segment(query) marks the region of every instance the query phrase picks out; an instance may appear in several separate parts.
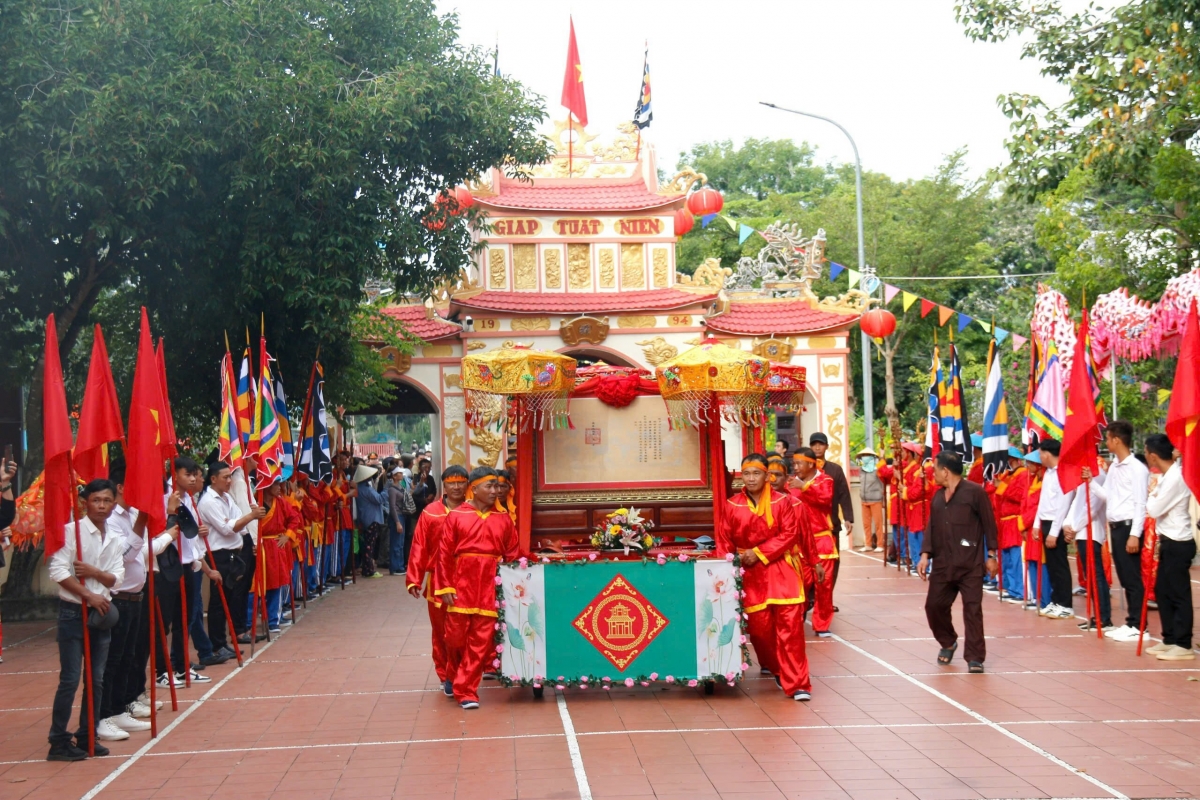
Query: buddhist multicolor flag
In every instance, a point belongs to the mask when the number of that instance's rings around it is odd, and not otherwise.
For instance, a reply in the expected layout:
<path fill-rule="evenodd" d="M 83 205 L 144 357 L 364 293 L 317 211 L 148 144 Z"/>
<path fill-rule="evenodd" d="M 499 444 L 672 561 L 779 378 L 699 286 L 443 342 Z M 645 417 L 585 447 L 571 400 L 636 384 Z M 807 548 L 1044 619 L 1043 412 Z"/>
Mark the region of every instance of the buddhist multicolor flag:
<path fill-rule="evenodd" d="M 973 461 L 973 449 L 970 444 L 961 379 L 961 370 L 955 345 L 952 340 L 950 344 L 950 373 L 944 377 L 940 397 L 940 430 L 942 449 L 959 454 L 964 462 Z"/>
<path fill-rule="evenodd" d="M 1022 428 L 1021 436 L 1023 444 L 1031 445 L 1036 438 L 1029 424 L 1040 375 L 1041 348 L 1035 336 L 1031 343 L 1031 354 L 1030 367 L 1027 384 L 1024 411 L 1025 424 Z"/>
<path fill-rule="evenodd" d="M 988 374 L 986 383 L 984 416 L 982 433 L 983 441 L 983 474 L 986 481 L 994 480 L 996 476 L 1007 469 L 1008 449 L 1009 449 L 1007 408 L 1004 390 L 1000 355 L 995 338 L 989 343 Z"/>
<path fill-rule="evenodd" d="M 264 487 L 283 479 L 283 438 L 274 396 L 275 390 L 269 363 L 270 359 L 266 349 L 265 337 L 260 337 L 260 372 L 257 398 L 253 420 L 253 428 L 250 438 L 252 450 L 248 450 L 248 455 L 254 455 L 258 463 L 257 470 L 259 488 Z"/>
<path fill-rule="evenodd" d="M 645 55 L 642 81 L 637 103 L 633 117 L 633 122 L 640 130 L 649 127 L 653 119 L 653 115 L 651 103 L 651 92 L 650 77 L 648 65 L 648 46 Z"/>
<path fill-rule="evenodd" d="M 275 377 L 274 398 L 276 414 L 281 436 L 281 446 L 283 458 L 282 465 L 282 477 L 285 481 L 290 479 L 294 471 L 294 447 L 293 434 L 287 407 L 286 395 L 281 374 Z"/>
<path fill-rule="evenodd" d="M 1200 497 L 1200 319 L 1198 315 L 1196 299 L 1192 299 L 1185 324 L 1166 423 L 1166 434 L 1182 456 L 1183 479 L 1193 494 Z"/>
<path fill-rule="evenodd" d="M 300 446 L 299 471 L 307 475 L 314 482 L 329 482 L 332 477 L 332 465 L 324 393 L 323 367 L 317 361 L 314 368 L 314 381 L 305 416 L 305 425 Z"/>
<path fill-rule="evenodd" d="M 930 382 L 927 394 L 928 401 L 927 424 L 925 446 L 923 457 L 927 459 L 936 457 L 941 449 L 941 437 L 940 430 L 942 417 L 940 408 L 943 391 L 943 378 L 939 352 L 936 343 L 933 352 L 933 360 L 930 372 Z"/>
<path fill-rule="evenodd" d="M 252 375 L 251 353 L 249 344 L 247 344 L 238 374 L 235 395 L 238 431 L 241 431 L 244 455 L 256 457 L 258 449 L 257 444 L 250 441 L 253 434 L 254 426 L 252 418 L 255 405 L 255 387 Z"/>
<path fill-rule="evenodd" d="M 241 467 L 244 459 L 243 436 L 239 428 L 239 421 L 236 397 L 236 379 L 233 372 L 232 355 L 228 349 L 221 363 L 221 404 L 222 408 L 220 426 L 218 434 L 218 459 L 234 469 Z"/>
<path fill-rule="evenodd" d="M 124 432 L 121 415 L 105 342 L 99 324 L 94 327 L 93 344 L 73 460 L 75 470 L 81 481 L 85 483 L 97 478 L 107 478 L 109 469 L 108 442 L 123 440 Z"/>
<path fill-rule="evenodd" d="M 1037 386 L 1026 425 L 1027 429 L 1039 439 L 1049 438 L 1062 441 L 1066 414 L 1066 399 L 1062 390 L 1063 383 L 1062 368 L 1054 342 L 1050 341 L 1046 347 L 1044 358 L 1044 368 L 1039 376 Z"/>

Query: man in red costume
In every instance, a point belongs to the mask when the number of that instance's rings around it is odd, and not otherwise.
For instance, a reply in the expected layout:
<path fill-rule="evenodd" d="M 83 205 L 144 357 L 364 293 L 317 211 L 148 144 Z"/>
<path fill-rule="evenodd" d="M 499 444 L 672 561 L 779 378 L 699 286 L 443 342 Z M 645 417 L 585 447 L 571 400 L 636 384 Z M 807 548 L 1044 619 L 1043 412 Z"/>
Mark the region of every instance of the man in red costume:
<path fill-rule="evenodd" d="M 464 709 L 479 708 L 478 687 L 482 679 L 486 658 L 493 651 L 495 626 L 498 615 L 495 596 L 495 581 L 498 563 L 515 559 L 518 555 L 518 535 L 507 513 L 497 512 L 494 507 L 498 492 L 497 471 L 487 467 L 478 467 L 469 474 L 469 499 L 446 515 L 434 573 L 434 594 L 447 604 L 445 631 L 447 654 L 446 670 L 455 697 Z"/>
<path fill-rule="evenodd" d="M 281 608 L 280 603 L 280 588 L 289 584 L 294 556 L 293 545 L 303 531 L 304 521 L 296 505 L 284 492 L 284 483 L 275 482 L 263 490 L 263 504 L 267 514 L 259 521 L 257 562 L 253 578 L 249 615 L 252 620 L 255 613 L 255 604 L 265 597 L 268 628 L 271 633 L 278 633 L 280 629 Z M 260 604 L 258 611 L 263 611 Z"/>
<path fill-rule="evenodd" d="M 971 482 L 980 485 L 984 485 L 983 438 L 981 434 L 971 434 L 971 441 L 973 452 L 973 459 L 966 479 Z"/>
<path fill-rule="evenodd" d="M 1042 539 L 1037 520 L 1037 512 L 1041 496 L 1042 478 L 1041 451 L 1035 449 L 1023 457 L 1030 477 L 1022 504 L 1018 524 L 1022 540 L 1025 574 L 1023 578 L 1027 594 L 1023 608 L 1037 610 L 1046 608 L 1050 603 L 1051 594 L 1048 571 L 1044 563 Z M 1041 583 L 1040 590 L 1038 585 L 1039 575 Z"/>
<path fill-rule="evenodd" d="M 446 608 L 433 594 L 433 573 L 441 542 L 443 524 L 448 514 L 464 502 L 469 475 L 463 466 L 453 465 L 444 470 L 441 476 L 444 495 L 426 506 L 418 520 L 409 557 L 406 575 L 407 590 L 415 598 L 425 597 L 432 630 L 432 656 L 436 673 L 446 695 L 453 696 L 452 675 L 448 672 L 445 633 Z"/>
<path fill-rule="evenodd" d="M 824 568 L 817 557 L 812 528 L 804 524 L 802 505 L 797 492 L 788 488 L 789 478 L 786 461 L 779 454 L 771 454 L 768 458 L 768 480 L 773 492 L 785 495 L 790 499 L 797 518 L 798 532 L 798 540 L 792 551 L 793 563 L 800 571 L 806 597 L 811 597 L 818 572 L 824 577 Z"/>
<path fill-rule="evenodd" d="M 1025 466 L 1024 456 L 1016 447 L 1009 447 L 1009 470 L 999 475 L 989 490 L 992 495 L 993 508 L 998 527 L 1000 554 L 1000 578 L 1003 585 L 998 587 L 1002 601 L 1021 604 L 1024 599 L 1024 577 L 1021 571 L 1020 547 L 1022 542 L 1021 525 L 1021 510 L 1026 501 L 1029 485 L 1029 473 Z"/>
<path fill-rule="evenodd" d="M 748 616 L 749 635 L 761 665 L 772 673 L 783 691 L 797 701 L 811 700 L 811 684 L 804 644 L 803 623 L 804 592 L 800 572 L 794 565 L 793 549 L 800 543 L 797 522 L 790 496 L 772 491 L 767 482 L 767 459 L 756 452 L 742 461 L 743 491 L 728 497 L 722 524 L 716 531 L 718 555 L 737 553 L 745 570 L 743 578 L 744 609 Z"/>
<path fill-rule="evenodd" d="M 885 558 L 889 564 L 895 564 L 900 557 L 906 537 L 898 488 L 898 470 L 893 466 L 891 458 L 879 466 L 878 473 L 886 488 L 887 521 L 892 531 L 892 545 L 886 549 Z"/>
<path fill-rule="evenodd" d="M 900 481 L 900 490 L 903 518 L 907 536 L 906 549 L 908 567 L 910 574 L 917 574 L 916 561 L 920 555 L 928 514 L 926 505 L 927 487 L 925 472 L 920 462 L 924 447 L 916 442 L 906 442 L 902 445 L 904 452 L 904 458 Z"/>
<path fill-rule="evenodd" d="M 793 491 L 801 504 L 800 527 L 809 531 L 814 543 L 816 563 L 836 562 L 839 558 L 836 533 L 833 529 L 832 509 L 835 489 L 833 480 L 818 468 L 815 452 L 808 448 L 800 448 L 795 455 L 798 485 Z M 826 638 L 830 636 L 829 629 L 834 615 L 833 594 L 834 584 L 832 564 L 815 580 L 812 626 L 818 637 Z"/>

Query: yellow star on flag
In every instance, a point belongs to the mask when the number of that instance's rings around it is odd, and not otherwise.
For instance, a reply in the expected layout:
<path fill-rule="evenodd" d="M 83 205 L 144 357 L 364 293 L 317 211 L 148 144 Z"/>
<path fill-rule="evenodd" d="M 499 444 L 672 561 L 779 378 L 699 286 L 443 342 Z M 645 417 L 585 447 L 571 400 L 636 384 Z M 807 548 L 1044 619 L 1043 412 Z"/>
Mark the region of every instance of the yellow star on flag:
<path fill-rule="evenodd" d="M 581 83 L 583 82 L 583 75 L 582 66 L 579 62 L 575 66 L 578 73 L 578 82 Z"/>

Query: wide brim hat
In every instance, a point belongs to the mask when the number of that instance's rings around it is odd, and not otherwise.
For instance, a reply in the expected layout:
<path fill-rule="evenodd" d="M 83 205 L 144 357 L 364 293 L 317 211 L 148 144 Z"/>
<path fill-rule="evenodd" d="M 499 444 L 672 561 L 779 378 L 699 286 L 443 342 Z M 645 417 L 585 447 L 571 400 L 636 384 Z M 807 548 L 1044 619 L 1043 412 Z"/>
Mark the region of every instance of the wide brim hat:
<path fill-rule="evenodd" d="M 902 443 L 902 448 L 919 456 L 924 453 L 924 446 L 920 443 L 911 441 Z"/>
<path fill-rule="evenodd" d="M 363 465 L 359 465 L 356 470 L 352 479 L 353 483 L 357 484 L 371 479 L 379 472 L 379 468 Z"/>
<path fill-rule="evenodd" d="M 1023 456 L 1025 461 L 1035 464 L 1041 465 L 1042 462 L 1041 457 L 1041 450 L 1034 450 Z"/>
<path fill-rule="evenodd" d="M 1008 456 L 1014 459 L 1021 460 L 1025 458 L 1025 454 L 1021 452 L 1018 448 L 1014 446 L 1010 446 L 1008 449 Z"/>
<path fill-rule="evenodd" d="M 873 449 L 869 448 L 864 448 L 857 453 L 856 457 L 868 456 L 877 457 L 879 456 Z"/>
<path fill-rule="evenodd" d="M 970 441 L 973 448 L 983 448 L 983 438 L 981 434 L 971 434 Z"/>

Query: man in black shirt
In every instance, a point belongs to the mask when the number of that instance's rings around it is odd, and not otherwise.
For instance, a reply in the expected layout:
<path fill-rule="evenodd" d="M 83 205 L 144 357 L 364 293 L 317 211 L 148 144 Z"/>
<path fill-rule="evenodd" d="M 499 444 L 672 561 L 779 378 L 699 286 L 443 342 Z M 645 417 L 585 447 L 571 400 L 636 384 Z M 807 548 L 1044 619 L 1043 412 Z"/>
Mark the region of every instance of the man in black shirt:
<path fill-rule="evenodd" d="M 928 533 L 924 538 L 918 574 L 930 583 L 925 608 L 931 631 L 941 647 L 937 661 L 944 666 L 950 663 L 957 648 L 957 633 L 953 624 L 951 611 L 955 596 L 962 595 L 966 645 L 964 656 L 972 673 L 982 673 L 986 654 L 982 606 L 983 567 L 991 577 L 996 575 L 997 530 L 991 503 L 983 487 L 963 479 L 962 459 L 955 453 L 943 450 L 935 461 L 934 480 L 941 488 L 933 495 Z M 932 570 L 925 576 L 932 559 Z"/>

